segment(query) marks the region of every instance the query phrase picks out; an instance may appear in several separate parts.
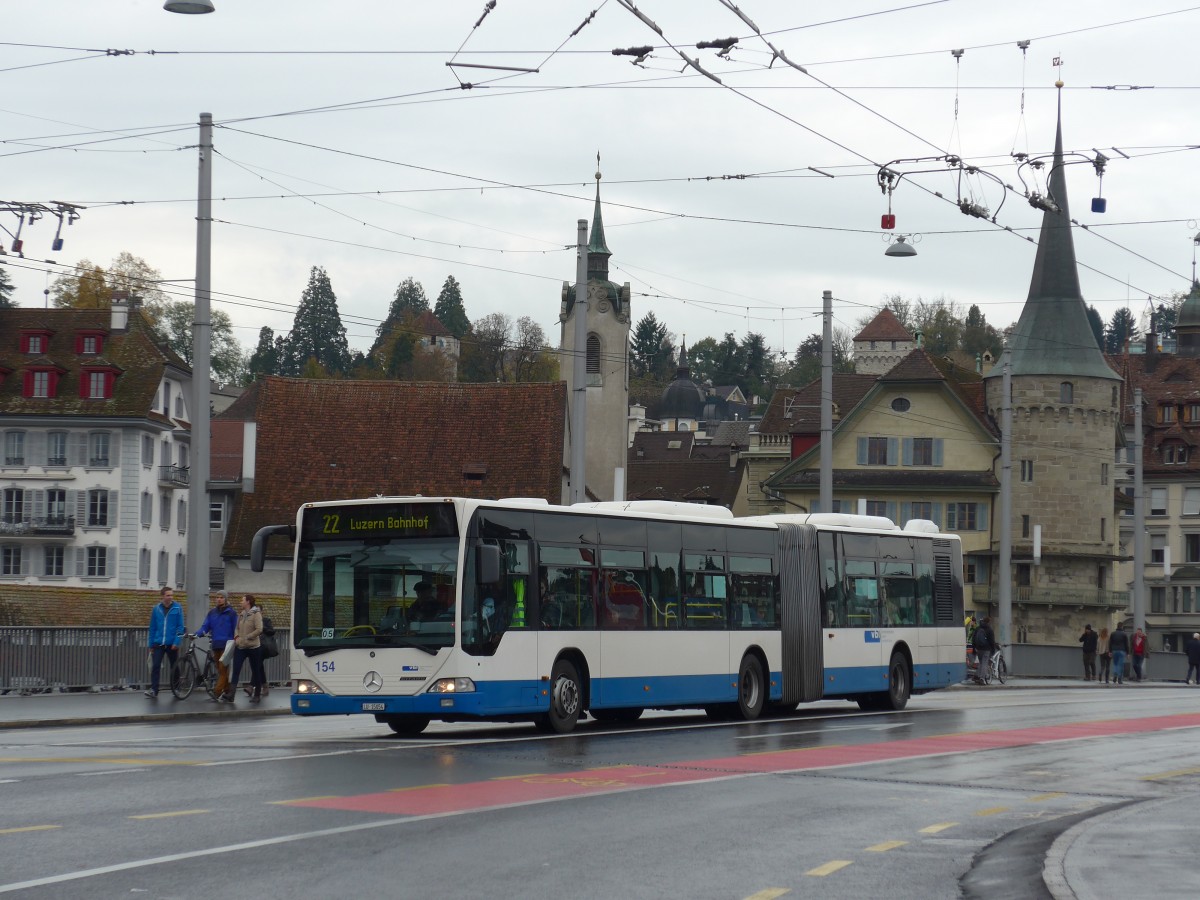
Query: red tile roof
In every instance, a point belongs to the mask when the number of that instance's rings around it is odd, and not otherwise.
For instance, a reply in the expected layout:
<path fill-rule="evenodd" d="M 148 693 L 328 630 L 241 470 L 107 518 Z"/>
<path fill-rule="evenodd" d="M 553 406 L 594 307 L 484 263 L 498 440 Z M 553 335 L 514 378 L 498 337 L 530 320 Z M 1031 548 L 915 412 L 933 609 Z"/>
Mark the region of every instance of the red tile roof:
<path fill-rule="evenodd" d="M 327 380 L 270 377 L 259 380 L 222 418 L 244 417 L 251 408 L 257 427 L 255 490 L 237 499 L 223 549 L 226 556 L 247 556 L 254 531 L 265 525 L 290 523 L 302 502 L 384 495 L 503 497 L 535 497 L 561 503 L 566 402 L 565 383 L 507 384 L 461 384 Z M 284 545 L 271 544 L 272 552 L 286 552 Z"/>
<path fill-rule="evenodd" d="M 805 434 L 818 432 L 820 428 L 820 378 L 801 388 L 781 388 L 774 393 L 762 420 L 758 423 L 757 430 L 759 434 Z M 875 384 L 878 378 L 874 375 L 842 374 L 834 373 L 833 378 L 833 401 L 836 409 L 835 418 L 848 414 Z"/>
<path fill-rule="evenodd" d="M 853 338 L 854 341 L 893 341 L 911 341 L 915 340 L 914 336 L 902 325 L 890 308 L 884 307 L 863 329 L 860 333 Z"/>

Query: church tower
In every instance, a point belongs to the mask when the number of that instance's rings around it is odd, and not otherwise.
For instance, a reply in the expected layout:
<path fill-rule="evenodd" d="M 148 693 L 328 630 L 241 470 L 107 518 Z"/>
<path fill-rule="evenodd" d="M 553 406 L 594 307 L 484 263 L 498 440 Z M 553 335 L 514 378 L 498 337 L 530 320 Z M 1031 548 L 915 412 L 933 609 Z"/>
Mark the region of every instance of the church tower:
<path fill-rule="evenodd" d="M 630 287 L 628 283 L 620 286 L 609 280 L 609 260 L 612 255 L 606 244 L 600 202 L 600 174 L 598 169 L 594 211 L 587 249 L 586 347 L 575 347 L 575 318 L 584 306 L 575 302 L 576 284 L 564 282 L 560 309 L 561 337 L 560 370 L 567 384 L 568 404 L 575 402 L 573 361 L 577 352 L 586 353 L 586 490 L 599 500 L 613 500 L 615 471 L 626 466 L 629 408 L 628 353 L 630 330 Z"/>
<path fill-rule="evenodd" d="M 1060 96 L 1054 159 L 1048 179 L 1049 206 L 1044 212 L 1028 297 L 1010 338 L 1012 427 L 1011 450 L 1013 597 L 1014 629 L 1032 643 L 1074 643 L 1087 618 L 1097 630 L 1126 606 L 1123 594 L 1117 594 L 1113 583 L 1117 528 L 1111 471 L 1120 419 L 1120 376 L 1106 363 L 1090 326 L 1080 289 L 1064 173 Z M 988 412 L 999 422 L 1002 403 L 1002 366 L 995 366 L 984 379 Z M 1033 564 L 1034 526 L 1041 526 L 1041 564 Z M 993 530 L 993 548 L 998 548 L 1002 523 L 997 516 Z M 998 585 L 999 572 L 992 572 L 989 583 Z M 999 598 L 993 587 L 992 613 Z"/>

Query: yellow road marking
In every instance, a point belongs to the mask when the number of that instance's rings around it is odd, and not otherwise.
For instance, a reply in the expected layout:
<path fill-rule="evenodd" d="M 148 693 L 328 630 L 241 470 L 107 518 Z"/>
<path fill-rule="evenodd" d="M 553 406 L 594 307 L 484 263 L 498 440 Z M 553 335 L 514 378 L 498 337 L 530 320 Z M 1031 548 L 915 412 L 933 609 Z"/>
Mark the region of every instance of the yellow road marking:
<path fill-rule="evenodd" d="M 876 852 L 885 852 L 905 845 L 909 842 L 900 840 L 890 840 L 866 848 L 867 851 Z"/>
<path fill-rule="evenodd" d="M 1037 794 L 1027 799 L 1031 802 L 1036 802 L 1054 799 L 1065 796 L 1065 792 L 1047 792 L 1049 793 Z"/>
<path fill-rule="evenodd" d="M 137 820 L 154 819 L 209 813 L 212 810 L 204 809 L 195 809 L 151 814 L 146 814 L 130 816 L 128 818 Z"/>
<path fill-rule="evenodd" d="M 994 815 L 1009 811 L 1009 807 L 994 807 L 977 811 L 974 815 L 982 817 Z"/>
<path fill-rule="evenodd" d="M 268 801 L 268 805 L 282 805 L 330 799 L 337 799 L 341 795 L 323 795 L 310 797 L 276 801 Z"/>
<path fill-rule="evenodd" d="M 38 826 L 16 827 L 17 828 L 0 829 L 0 835 L 51 830 L 63 827 L 59 825 L 40 825 Z"/>
<path fill-rule="evenodd" d="M 430 784 L 408 787 L 389 789 L 389 792 L 402 792 L 426 789 L 427 788 L 437 788 L 451 786 L 447 783 L 437 783 L 435 784 Z"/>
<path fill-rule="evenodd" d="M 755 893 L 744 899 L 747 900 L 772 900 L 790 893 L 790 889 L 782 888 L 769 888 Z"/>
<path fill-rule="evenodd" d="M 1194 768 L 1158 773 L 1140 777 L 1139 780 L 1149 781 L 1153 781 L 1196 774 L 1200 773 L 1200 768 Z"/>
<path fill-rule="evenodd" d="M 852 861 L 846 860 L 834 860 L 809 870 L 804 874 L 817 877 L 825 877 L 843 868 L 852 864 Z"/>
<path fill-rule="evenodd" d="M 961 823 L 953 822 L 946 822 L 928 826 L 919 830 L 922 834 L 936 834 L 948 829 L 958 826 Z"/>

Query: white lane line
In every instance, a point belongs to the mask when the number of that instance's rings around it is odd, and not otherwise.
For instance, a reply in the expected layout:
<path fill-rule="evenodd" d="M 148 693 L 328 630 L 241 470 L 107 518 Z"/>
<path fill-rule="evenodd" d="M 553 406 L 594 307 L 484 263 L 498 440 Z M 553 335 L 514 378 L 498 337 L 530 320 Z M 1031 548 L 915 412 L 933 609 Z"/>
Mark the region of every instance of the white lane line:
<path fill-rule="evenodd" d="M 74 773 L 78 777 L 90 777 L 94 776 L 122 774 L 149 771 L 148 767 L 136 767 L 117 770 L 107 770 L 91 772 L 86 772 Z"/>

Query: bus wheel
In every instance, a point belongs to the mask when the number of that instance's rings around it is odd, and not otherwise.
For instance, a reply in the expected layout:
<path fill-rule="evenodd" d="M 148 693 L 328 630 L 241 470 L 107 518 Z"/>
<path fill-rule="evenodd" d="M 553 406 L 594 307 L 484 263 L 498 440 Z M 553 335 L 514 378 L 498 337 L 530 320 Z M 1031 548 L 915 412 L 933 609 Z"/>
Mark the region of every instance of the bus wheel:
<path fill-rule="evenodd" d="M 582 710 L 582 691 L 577 671 L 569 660 L 561 659 L 555 663 L 551 676 L 551 692 L 549 712 L 538 721 L 540 730 L 557 733 L 568 733 L 574 729 Z"/>
<path fill-rule="evenodd" d="M 911 691 L 911 678 L 907 662 L 901 653 L 894 653 L 891 658 L 889 666 L 889 686 L 884 707 L 894 710 L 903 710 L 907 704 Z"/>
<path fill-rule="evenodd" d="M 430 717 L 424 717 L 404 716 L 402 717 L 390 717 L 384 720 L 389 727 L 395 734 L 405 736 L 414 736 L 423 732 L 430 722 Z"/>
<path fill-rule="evenodd" d="M 745 655 L 739 668 L 737 708 L 742 719 L 753 720 L 759 717 L 763 709 L 766 697 L 765 684 L 762 667 L 758 659 L 751 655 Z"/>

